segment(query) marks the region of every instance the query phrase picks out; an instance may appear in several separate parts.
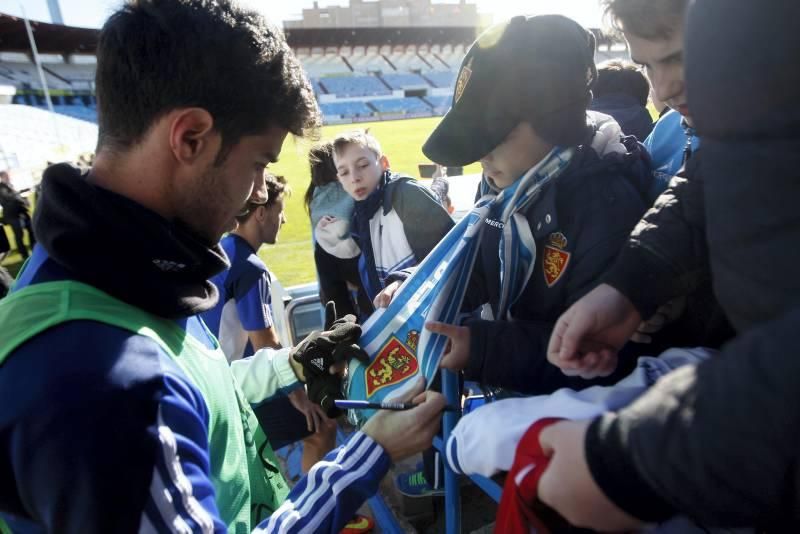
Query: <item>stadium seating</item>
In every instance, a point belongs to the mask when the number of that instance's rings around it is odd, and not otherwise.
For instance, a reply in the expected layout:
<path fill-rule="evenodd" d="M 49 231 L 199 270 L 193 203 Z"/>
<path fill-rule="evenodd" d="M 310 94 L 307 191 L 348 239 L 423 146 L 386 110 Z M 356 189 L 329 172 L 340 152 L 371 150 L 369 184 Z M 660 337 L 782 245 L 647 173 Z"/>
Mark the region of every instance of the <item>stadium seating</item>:
<path fill-rule="evenodd" d="M 51 64 L 44 66 L 55 74 L 68 81 L 73 88 L 88 88 L 94 82 L 94 78 L 96 65 L 90 64 L 73 64 L 62 63 L 58 64 Z"/>
<path fill-rule="evenodd" d="M 408 88 L 425 88 L 429 87 L 428 82 L 418 74 L 408 73 L 392 73 L 381 75 L 381 78 L 393 89 L 401 90 Z"/>
<path fill-rule="evenodd" d="M 327 93 L 324 88 L 319 85 L 319 80 L 316 78 L 309 78 L 310 83 L 315 94 L 317 95 L 321 94 L 325 94 Z"/>
<path fill-rule="evenodd" d="M 409 97 L 405 98 L 400 98 L 373 100 L 369 102 L 379 113 L 420 113 L 431 112 L 431 108 L 421 99 L 416 97 Z"/>
<path fill-rule="evenodd" d="M 94 81 L 96 64 L 88 63 L 64 63 L 62 59 L 57 61 L 46 55 L 42 61 L 43 72 L 49 89 L 90 89 Z M 35 64 L 26 59 L 22 61 L 10 61 L 6 60 L 0 61 L 0 83 L 10 83 L 15 86 L 41 89 L 41 82 Z"/>
<path fill-rule="evenodd" d="M 299 58 L 304 69 L 310 77 L 320 77 L 328 75 L 345 74 L 351 74 L 351 70 L 338 54 L 327 54 L 325 55 L 312 55 Z"/>
<path fill-rule="evenodd" d="M 60 161 L 76 159 L 79 154 L 94 151 L 97 139 L 97 125 L 83 120 L 79 120 L 60 114 L 52 114 L 48 111 L 25 105 L 11 105 L 0 105 L 0 123 L 8 126 L 0 130 L 0 145 L 7 160 L 15 162 L 15 167 L 30 169 L 41 168 L 48 161 Z"/>
<path fill-rule="evenodd" d="M 443 114 L 451 107 L 452 97 L 449 95 L 440 95 L 434 96 L 427 96 L 424 100 L 428 102 L 431 106 L 436 114 Z"/>
<path fill-rule="evenodd" d="M 4 61 L 0 63 L 0 83 L 9 83 L 18 87 L 42 88 L 41 83 L 36 67 L 33 63 L 13 62 Z M 46 70 L 44 70 L 44 76 L 49 88 L 54 89 L 66 89 L 70 88 L 70 84 L 58 79 Z"/>
<path fill-rule="evenodd" d="M 386 72 L 394 70 L 386 61 L 383 56 L 376 53 L 359 54 L 357 49 L 354 49 L 354 55 L 347 57 L 347 60 L 355 72 L 366 74 L 370 72 Z"/>
<path fill-rule="evenodd" d="M 327 92 L 345 98 L 349 97 L 376 96 L 390 95 L 392 91 L 377 78 L 373 76 L 342 76 L 322 78 L 319 81 L 320 85 L 325 88 Z"/>
<path fill-rule="evenodd" d="M 347 102 L 340 102 L 324 103 L 320 104 L 323 115 L 327 116 L 344 118 L 367 117 L 371 116 L 373 114 L 373 110 L 365 103 L 360 101 L 349 101 Z"/>
<path fill-rule="evenodd" d="M 389 96 L 398 91 L 414 91 L 410 94 L 424 95 L 432 89 L 452 89 L 456 70 L 464 53 L 464 45 L 433 45 L 409 46 L 403 49 L 389 45 L 373 46 L 348 46 L 340 47 L 313 47 L 297 49 L 296 52 L 317 96 L 328 95 L 323 100 L 333 100 L 320 105 L 327 122 L 344 122 L 349 120 L 390 118 L 394 114 L 412 115 L 419 114 L 443 114 L 450 105 L 450 97 L 433 96 L 396 98 L 375 98 Z M 43 67 L 55 112 L 61 115 L 92 123 L 97 121 L 96 103 L 91 93 L 96 67 L 96 57 L 79 53 L 70 55 L 41 54 Z M 45 98 L 34 92 L 42 89 L 36 67 L 24 53 L 2 52 L 0 56 L 0 83 L 15 86 L 18 92 L 12 99 L 13 103 L 46 110 Z M 340 101 L 355 98 L 361 101 Z"/>
<path fill-rule="evenodd" d="M 428 63 L 427 63 L 415 52 L 408 52 L 400 54 L 395 53 L 388 56 L 388 59 L 398 72 L 403 72 L 420 71 L 425 72 L 433 69 Z"/>
<path fill-rule="evenodd" d="M 78 119 L 94 123 L 97 123 L 97 110 L 93 107 L 88 107 L 81 105 L 74 105 L 54 104 L 53 108 L 55 112 Z"/>
<path fill-rule="evenodd" d="M 424 77 L 434 88 L 451 88 L 455 85 L 456 74 L 452 71 L 433 71 L 424 73 Z"/>
<path fill-rule="evenodd" d="M 436 55 L 444 64 L 452 70 L 458 70 L 465 55 L 465 47 L 461 45 L 452 46 L 448 45 L 444 45 Z"/>

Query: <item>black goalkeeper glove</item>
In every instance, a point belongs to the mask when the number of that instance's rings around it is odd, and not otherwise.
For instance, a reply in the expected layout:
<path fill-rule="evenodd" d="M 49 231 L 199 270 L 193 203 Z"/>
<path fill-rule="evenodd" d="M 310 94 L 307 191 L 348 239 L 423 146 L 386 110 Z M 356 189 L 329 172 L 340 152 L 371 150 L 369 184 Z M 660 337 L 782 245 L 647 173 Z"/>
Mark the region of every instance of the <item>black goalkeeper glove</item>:
<path fill-rule="evenodd" d="M 341 318 L 336 317 L 335 304 L 331 301 L 326 304 L 325 313 L 325 329 L 321 332 L 315 331 L 308 335 L 302 342 L 292 349 L 291 356 L 294 360 L 302 365 L 308 389 L 309 399 L 322 407 L 328 417 L 337 417 L 341 412 L 334 404 L 334 400 L 344 398 L 341 391 L 342 379 L 339 375 L 330 373 L 331 366 L 342 362 L 346 363 L 353 357 L 365 364 L 369 362 L 369 356 L 358 346 L 357 342 L 361 335 L 361 327 L 355 321 L 355 316 L 347 315 Z"/>

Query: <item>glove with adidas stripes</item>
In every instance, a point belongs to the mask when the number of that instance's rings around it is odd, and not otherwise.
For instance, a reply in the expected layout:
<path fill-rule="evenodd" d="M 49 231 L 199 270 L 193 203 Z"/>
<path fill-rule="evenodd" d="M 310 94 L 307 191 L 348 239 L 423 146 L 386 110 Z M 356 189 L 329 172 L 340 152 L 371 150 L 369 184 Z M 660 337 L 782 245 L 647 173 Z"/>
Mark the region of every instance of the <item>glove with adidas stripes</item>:
<path fill-rule="evenodd" d="M 342 391 L 342 377 L 330 370 L 338 363 L 346 363 L 353 357 L 364 363 L 369 363 L 368 355 L 358 346 L 357 342 L 361 335 L 361 327 L 355 321 L 355 316 L 348 315 L 338 319 L 336 315 L 335 304 L 331 301 L 326 304 L 325 313 L 325 328 L 323 332 L 315 331 L 308 335 L 302 342 L 292 349 L 291 356 L 295 361 L 302 365 L 308 390 L 309 399 L 322 407 L 328 417 L 337 417 L 341 412 L 335 407 L 334 400 L 344 398 Z"/>

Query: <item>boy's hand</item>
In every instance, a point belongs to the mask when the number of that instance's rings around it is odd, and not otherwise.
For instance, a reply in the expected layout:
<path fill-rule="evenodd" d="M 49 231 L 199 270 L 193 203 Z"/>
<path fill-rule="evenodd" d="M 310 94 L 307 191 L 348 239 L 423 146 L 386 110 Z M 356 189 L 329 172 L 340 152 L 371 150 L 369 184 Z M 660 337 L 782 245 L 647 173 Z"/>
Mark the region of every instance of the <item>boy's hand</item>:
<path fill-rule="evenodd" d="M 540 500 L 557 511 L 573 525 L 603 531 L 624 531 L 637 530 L 643 526 L 640 521 L 624 512 L 608 499 L 593 479 L 586 462 L 584 440 L 590 421 L 562 421 L 545 428 L 540 435 L 540 443 L 544 452 L 551 457 L 549 465 L 540 478 L 537 493 Z"/>
<path fill-rule="evenodd" d="M 548 360 L 568 375 L 576 375 L 587 379 L 611 374 L 617 366 L 617 353 L 636 331 L 642 319 L 639 313 L 627 297 L 616 289 L 606 284 L 601 284 L 570 307 L 557 321 L 550 339 L 547 354 Z"/>
<path fill-rule="evenodd" d="M 447 351 L 442 358 L 439 367 L 456 371 L 460 371 L 466 368 L 469 362 L 470 344 L 470 332 L 468 327 L 452 325 L 440 322 L 427 322 L 424 327 L 432 332 L 447 336 L 449 340 Z"/>
<path fill-rule="evenodd" d="M 386 308 L 391 302 L 397 290 L 401 284 L 399 281 L 394 281 L 386 286 L 381 292 L 377 294 L 373 301 L 373 304 L 377 310 L 377 308 Z"/>
<path fill-rule="evenodd" d="M 424 391 L 425 379 L 420 377 L 412 390 L 407 393 L 403 398 L 397 399 L 398 402 L 411 402 L 419 406 L 409 410 L 398 411 L 380 410 L 366 422 L 362 430 L 385 449 L 393 462 L 397 462 L 429 448 L 433 438 L 439 430 L 442 412 L 446 405 L 444 396 L 436 392 Z"/>

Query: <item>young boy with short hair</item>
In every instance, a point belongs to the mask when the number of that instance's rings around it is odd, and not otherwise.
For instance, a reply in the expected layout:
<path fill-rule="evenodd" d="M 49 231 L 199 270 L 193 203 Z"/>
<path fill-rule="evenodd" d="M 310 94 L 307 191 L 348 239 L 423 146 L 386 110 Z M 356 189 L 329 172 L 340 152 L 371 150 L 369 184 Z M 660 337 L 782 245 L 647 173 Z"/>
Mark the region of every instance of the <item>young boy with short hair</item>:
<path fill-rule="evenodd" d="M 409 176 L 393 173 L 377 139 L 366 130 L 355 130 L 339 134 L 333 141 L 333 154 L 338 178 L 344 189 L 355 201 L 351 230 L 361 250 L 359 270 L 363 285 L 371 300 L 383 290 L 390 273 L 419 264 L 453 226 L 453 220 L 432 193 Z"/>
<path fill-rule="evenodd" d="M 456 83 L 452 107 L 424 144 L 423 151 L 435 163 L 454 167 L 480 161 L 484 171 L 478 197 L 497 197 L 480 236 L 480 247 L 465 298 L 465 312 L 482 307 L 481 318 L 467 321 L 463 326 L 429 322 L 428 329 L 450 337 L 451 346 L 440 366 L 464 372 L 464 379 L 524 394 L 545 394 L 565 386 L 579 389 L 598 383 L 567 376 L 546 361 L 546 346 L 555 321 L 568 306 L 590 290 L 611 263 L 645 208 L 644 193 L 651 178 L 644 153 L 634 138 L 623 138 L 619 127 L 610 116 L 586 113 L 596 75 L 593 35 L 575 22 L 562 16 L 517 17 L 489 29 L 473 44 L 462 63 Z M 416 473 L 400 476 L 397 486 L 406 487 L 423 479 Z M 612 384 L 624 374 L 599 379 Z"/>
<path fill-rule="evenodd" d="M 545 350 L 553 324 L 561 312 L 590 289 L 612 262 L 645 207 L 643 194 L 650 176 L 643 151 L 635 140 L 622 137 L 619 126 L 609 116 L 586 112 L 595 78 L 593 34 L 565 16 L 549 16 L 516 17 L 483 33 L 465 56 L 457 81 L 451 109 L 424 145 L 423 152 L 434 161 L 445 165 L 464 165 L 480 159 L 484 174 L 478 196 L 502 196 L 486 219 L 471 283 L 466 296 L 466 309 L 484 305 L 481 317 L 462 326 L 432 324 L 431 329 L 450 336 L 452 345 L 442 362 L 442 366 L 464 371 L 466 379 L 527 394 L 546 393 L 565 386 L 585 387 L 588 383 L 564 375 L 547 362 Z"/>

